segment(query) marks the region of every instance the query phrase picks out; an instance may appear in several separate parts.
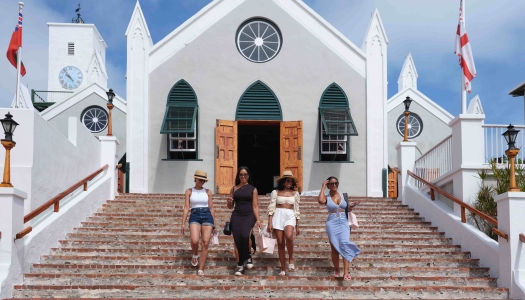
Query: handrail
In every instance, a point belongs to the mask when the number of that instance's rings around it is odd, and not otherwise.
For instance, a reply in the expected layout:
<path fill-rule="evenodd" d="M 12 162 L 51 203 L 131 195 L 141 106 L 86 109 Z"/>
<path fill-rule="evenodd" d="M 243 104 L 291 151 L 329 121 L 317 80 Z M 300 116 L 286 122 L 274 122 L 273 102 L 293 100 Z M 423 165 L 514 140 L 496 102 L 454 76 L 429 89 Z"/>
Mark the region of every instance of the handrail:
<path fill-rule="evenodd" d="M 26 215 L 24 217 L 24 223 L 26 223 L 34 218 L 51 206 L 54 205 L 54 212 L 59 212 L 59 201 L 76 190 L 78 188 L 84 184 L 84 191 L 87 191 L 87 182 L 91 180 L 103 171 L 108 168 L 107 164 L 102 167 L 96 171 L 79 181 L 61 193 L 51 199 Z M 21 238 L 27 234 L 32 231 L 32 227 L 29 226 L 17 234 L 15 240 Z"/>
<path fill-rule="evenodd" d="M 440 142 L 424 153 L 416 160 L 416 162 L 421 159 L 434 150 L 440 146 L 444 143 L 449 139 L 452 138 L 452 135 L 449 135 Z"/>
<path fill-rule="evenodd" d="M 423 179 L 409 170 L 407 170 L 408 175 L 421 182 L 428 186 L 431 190 L 431 199 L 435 201 L 434 192 L 435 191 L 439 193 L 450 200 L 461 206 L 461 219 L 462 223 L 466 223 L 466 209 L 497 227 L 498 225 L 498 220 L 480 211 L 459 199 L 450 194 L 427 181 Z M 492 231 L 496 234 L 508 240 L 508 235 L 496 228 L 493 228 Z"/>

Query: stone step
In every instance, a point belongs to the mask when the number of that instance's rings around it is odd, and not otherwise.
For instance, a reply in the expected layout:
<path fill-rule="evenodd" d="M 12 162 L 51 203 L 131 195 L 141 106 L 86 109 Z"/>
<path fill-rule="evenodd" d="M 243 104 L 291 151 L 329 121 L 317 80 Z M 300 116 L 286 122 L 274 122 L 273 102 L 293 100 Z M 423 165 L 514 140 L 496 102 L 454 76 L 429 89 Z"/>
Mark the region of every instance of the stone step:
<path fill-rule="evenodd" d="M 218 286 L 225 285 L 234 286 L 243 285 L 248 287 L 261 285 L 262 280 L 268 284 L 279 284 L 288 288 L 296 286 L 339 286 L 342 279 L 331 276 L 294 276 L 295 271 L 286 276 L 276 276 L 279 271 L 275 270 L 275 275 L 265 276 L 251 275 L 251 270 L 247 270 L 247 275 L 241 277 L 233 275 L 233 270 L 230 274 L 218 275 L 206 275 L 195 278 L 195 274 L 166 274 L 162 275 L 156 274 L 78 274 L 72 273 L 54 274 L 36 273 L 24 275 L 24 285 L 50 285 L 54 286 L 67 285 L 117 285 L 123 282 L 134 285 L 185 285 Z M 360 276 L 352 274 L 352 280 L 343 283 L 347 286 L 385 286 L 389 287 L 400 286 L 460 286 L 483 287 L 497 287 L 497 280 L 493 278 L 480 278 L 437 276 Z"/>
<path fill-rule="evenodd" d="M 63 247 L 88 247 L 105 249 L 103 248 L 141 248 L 150 249 L 154 247 L 158 249 L 162 249 L 179 246 L 184 246 L 189 249 L 190 243 L 188 239 L 183 242 L 167 242 L 163 241 L 159 242 L 149 241 L 140 242 L 131 240 L 131 241 L 96 240 L 59 240 L 59 244 Z M 461 251 L 461 246 L 448 244 L 444 245 L 414 244 L 401 244 L 397 245 L 393 244 L 388 245 L 379 243 L 377 244 L 357 244 L 362 251 L 370 250 L 371 251 L 390 251 L 394 250 L 399 251 L 445 251 L 443 252 L 451 251 L 456 252 Z M 315 244 L 308 242 L 304 243 L 296 240 L 294 249 L 328 249 L 330 246 L 328 241 Z M 220 246 L 211 246 L 210 249 L 217 247 L 220 249 L 225 248 L 227 251 L 233 249 L 233 240 L 229 238 L 224 238 L 220 235 Z"/>
<path fill-rule="evenodd" d="M 175 255 L 181 257 L 191 258 L 192 252 L 187 245 L 183 247 L 158 249 L 150 248 L 128 248 L 124 249 L 120 248 L 90 248 L 86 247 L 80 248 L 51 248 L 51 254 L 56 255 L 66 255 L 69 253 L 88 255 L 126 255 L 130 256 L 153 255 Z M 365 251 L 363 250 L 359 256 L 364 258 L 379 257 L 386 257 L 393 258 L 397 257 L 412 258 L 454 258 L 458 259 L 463 258 L 467 259 L 471 257 L 469 252 L 432 251 Z M 317 257 L 329 257 L 331 252 L 328 246 L 323 250 L 311 250 L 294 249 L 294 257 L 300 258 Z M 214 246 L 209 249 L 209 256 L 217 255 L 226 251 L 231 251 L 231 247 L 223 247 Z M 277 251 L 274 251 L 274 255 L 266 254 L 265 255 L 278 258 Z"/>
<path fill-rule="evenodd" d="M 79 255 L 73 253 L 69 253 L 65 255 L 46 255 L 42 256 L 41 263 L 66 264 L 66 263 L 75 264 L 159 264 L 186 265 L 190 263 L 188 257 L 158 255 L 146 255 L 140 256 L 87 254 Z M 400 267 L 419 266 L 437 266 L 460 267 L 476 267 L 480 259 L 432 258 L 400 258 L 358 257 L 351 262 L 351 266 L 360 267 L 366 266 L 373 267 L 379 267 L 396 266 Z M 325 266 L 330 264 L 330 257 L 313 257 L 301 258 L 297 257 L 295 260 L 295 266 Z M 216 256 L 209 256 L 207 260 L 207 265 L 236 265 L 235 256 L 230 253 L 221 253 Z M 278 258 L 276 257 L 254 257 L 254 264 L 262 266 L 274 266 L 278 264 Z"/>
<path fill-rule="evenodd" d="M 93 216 L 88 218 L 89 221 L 106 221 L 134 223 L 141 223 L 145 224 L 158 222 L 162 223 L 166 223 L 170 222 L 174 224 L 181 222 L 181 217 L 177 216 L 145 215 L 124 214 L 120 216 L 114 216 L 113 214 L 95 213 Z M 397 217 L 391 216 L 385 216 L 383 217 L 367 218 L 366 220 L 361 217 L 358 217 L 359 223 L 379 223 L 379 224 L 395 222 L 399 223 L 412 222 L 421 222 L 425 219 L 420 217 L 402 216 Z M 307 222 L 313 225 L 324 226 L 326 220 L 326 216 L 319 216 L 321 217 L 309 218 L 311 219 L 301 218 L 302 222 Z M 216 224 L 222 224 L 230 219 L 230 215 L 221 218 L 217 217 Z M 262 220 L 266 220 L 265 218 L 261 218 Z"/>
<path fill-rule="evenodd" d="M 377 286 L 352 286 L 348 283 L 341 280 L 339 286 L 297 286 L 287 287 L 284 283 L 280 283 L 270 280 L 266 280 L 248 288 L 243 285 L 232 286 L 228 285 L 212 286 L 190 285 L 133 285 L 129 284 L 111 285 L 80 285 L 76 286 L 66 285 L 15 285 L 14 297 L 55 297 L 59 298 L 86 297 L 104 298 L 118 296 L 122 298 L 132 297 L 137 298 L 199 298 L 203 299 L 218 298 L 245 298 L 249 292 L 249 298 L 277 298 L 284 294 L 289 298 L 311 299 L 316 298 L 348 299 L 350 295 L 355 299 L 381 298 L 386 299 L 419 299 L 423 298 L 446 299 L 484 298 L 497 299 L 503 299 L 508 298 L 508 289 L 504 288 L 483 287 L 429 286 L 407 286 L 399 287 Z"/>

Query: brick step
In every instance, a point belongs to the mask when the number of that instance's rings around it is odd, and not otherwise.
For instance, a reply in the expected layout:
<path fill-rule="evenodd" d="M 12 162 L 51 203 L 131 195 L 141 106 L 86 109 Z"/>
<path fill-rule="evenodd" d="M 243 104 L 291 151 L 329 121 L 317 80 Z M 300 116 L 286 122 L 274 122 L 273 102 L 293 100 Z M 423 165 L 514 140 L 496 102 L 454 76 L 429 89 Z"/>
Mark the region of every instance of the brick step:
<path fill-rule="evenodd" d="M 144 248 L 149 249 L 153 247 L 160 249 L 181 246 L 190 247 L 190 243 L 188 239 L 184 242 L 152 242 L 148 241 L 142 242 L 133 241 L 93 240 L 59 240 L 59 244 L 65 247 L 88 247 L 101 248 L 101 249 L 109 247 L 122 248 L 122 247 L 129 248 Z M 362 251 L 368 250 L 373 251 L 389 251 L 393 250 L 400 251 L 414 251 L 423 249 L 427 249 L 433 251 L 451 251 L 456 252 L 461 251 L 461 246 L 448 244 L 446 245 L 412 244 L 388 245 L 378 243 L 380 244 L 357 244 Z M 327 241 L 315 244 L 309 243 L 303 243 L 296 240 L 295 242 L 295 249 L 326 249 L 330 247 L 329 242 Z M 233 241 L 230 239 L 220 239 L 220 248 L 224 247 L 229 250 L 233 249 Z M 211 246 L 212 248 L 217 246 Z"/>
<path fill-rule="evenodd" d="M 39 273 L 46 273 L 61 274 L 65 272 L 79 274 L 98 274 L 102 273 L 107 274 L 138 274 L 184 274 L 195 275 L 196 267 L 188 265 L 179 266 L 169 265 L 154 265 L 132 264 L 109 265 L 91 264 L 33 264 L 32 268 L 32 272 Z M 489 268 L 471 267 L 465 267 L 451 268 L 446 266 L 440 267 L 371 267 L 367 266 L 363 267 L 358 267 L 350 266 L 349 272 L 354 276 L 370 276 L 374 275 L 393 276 L 442 276 L 465 277 L 489 277 Z M 308 266 L 295 266 L 294 276 L 330 276 L 333 272 L 333 268 L 328 265 L 318 267 Z M 279 264 L 272 266 L 258 266 L 249 270 L 250 274 L 254 276 L 273 276 L 280 271 Z M 205 265 L 204 269 L 205 273 L 209 275 L 213 274 L 218 275 L 229 274 L 235 271 L 235 264 L 230 265 L 216 266 Z"/>
<path fill-rule="evenodd" d="M 149 212 L 142 210 L 131 211 L 121 210 L 109 211 L 102 209 L 100 209 L 93 214 L 96 216 L 126 216 L 149 217 L 181 217 L 183 212 L 181 211 L 176 211 L 161 213 L 163 212 Z M 384 212 L 380 211 L 375 212 L 373 211 L 353 211 L 359 219 L 360 216 L 377 219 L 382 218 L 402 218 L 419 216 L 419 213 L 398 211 L 388 211 Z M 326 220 L 328 215 L 326 211 L 321 211 L 306 213 L 302 213 L 301 216 L 307 217 L 309 221 L 311 218 L 316 219 L 321 219 Z M 216 211 L 216 217 L 231 217 L 231 211 Z M 264 212 L 259 215 L 264 218 L 268 217 Z"/>
<path fill-rule="evenodd" d="M 96 213 L 87 219 L 90 220 L 117 221 L 125 222 L 142 223 L 150 223 L 155 222 L 166 223 L 170 222 L 175 224 L 181 221 L 181 216 L 172 215 L 174 216 L 147 214 L 149 215 L 137 214 L 123 214 L 120 216 L 115 216 L 114 214 Z M 370 222 L 382 224 L 384 222 L 396 222 L 400 223 L 409 222 L 421 222 L 425 219 L 420 217 L 400 216 L 377 216 L 373 219 L 372 217 L 365 219 L 359 216 L 357 220 L 363 223 Z M 326 215 L 309 218 L 302 218 L 303 221 L 307 220 L 308 224 L 319 225 L 324 225 L 326 221 L 326 216 Z M 226 216 L 216 216 L 216 223 L 220 224 L 230 220 L 230 215 Z M 266 218 L 262 218 L 260 219 L 266 220 Z"/>
<path fill-rule="evenodd" d="M 226 295 L 230 298 L 245 298 L 247 293 L 253 298 L 276 298 L 284 295 L 289 298 L 311 299 L 316 298 L 348 299 L 350 295 L 355 299 L 383 298 L 398 299 L 418 299 L 425 298 L 448 299 L 477 298 L 503 299 L 508 298 L 508 289 L 504 288 L 482 287 L 475 287 L 465 286 L 461 287 L 449 286 L 407 286 L 399 287 L 377 286 L 351 286 L 349 282 L 340 280 L 340 286 L 294 286 L 289 288 L 282 283 L 271 282 L 265 281 L 245 289 L 244 285 L 233 286 L 229 285 L 212 286 L 190 285 L 131 285 L 127 284 L 115 285 L 83 285 L 79 286 L 63 285 L 15 285 L 14 297 L 55 297 L 60 298 L 81 297 L 91 297 L 104 298 L 117 296 L 123 298 L 129 297 L 138 298 L 198 298 L 209 299 L 216 296 L 222 297 Z"/>
<path fill-rule="evenodd" d="M 87 222 L 81 222 L 81 225 L 85 227 L 98 227 L 103 228 L 103 227 L 126 228 L 138 227 L 143 228 L 156 228 L 169 227 L 171 228 L 180 229 L 180 224 L 172 221 L 164 223 L 156 222 L 134 223 L 126 222 L 100 221 L 89 221 Z M 380 229 L 384 231 L 391 231 L 402 230 L 409 231 L 409 229 L 422 230 L 428 229 L 433 231 L 437 230 L 437 227 L 433 227 L 430 222 L 383 222 L 380 224 L 374 224 L 372 223 L 362 224 L 358 230 L 371 229 Z M 303 220 L 300 224 L 301 230 L 310 229 L 318 229 L 320 225 L 313 225 L 309 222 Z M 219 227 L 222 224 L 218 224 Z"/>
<path fill-rule="evenodd" d="M 190 262 L 188 257 L 182 257 L 154 255 L 133 256 L 117 255 L 77 255 L 72 253 L 65 255 L 46 255 L 42 256 L 41 263 L 65 264 L 63 263 L 79 264 L 159 264 L 188 265 Z M 480 259 L 432 258 L 382 258 L 374 257 L 370 258 L 364 257 L 357 257 L 351 262 L 352 266 L 358 267 L 369 266 L 381 267 L 396 266 L 400 267 L 419 266 L 437 266 L 460 267 L 476 267 Z M 300 266 L 318 266 L 329 265 L 330 261 L 329 257 L 308 257 L 303 259 L 299 257 L 295 259 L 295 265 Z M 223 255 L 211 256 L 207 258 L 207 265 L 235 265 L 235 257 L 230 253 L 220 253 Z M 274 266 L 278 264 L 278 257 L 253 257 L 255 265 L 266 266 Z"/>
<path fill-rule="evenodd" d="M 70 273 L 56 274 L 35 273 L 24 275 L 24 285 L 113 285 L 125 282 L 135 285 L 189 285 L 214 286 L 227 285 L 234 286 L 238 285 L 253 286 L 259 286 L 263 280 L 268 284 L 279 284 L 287 287 L 298 286 L 339 286 L 342 279 L 331 276 L 295 276 L 295 272 L 291 272 L 286 276 L 276 276 L 279 271 L 275 270 L 275 276 L 268 276 L 250 275 L 251 270 L 247 270 L 247 275 L 240 277 L 234 275 L 232 270 L 231 274 L 217 275 L 205 275 L 196 279 L 194 274 L 166 274 L 162 275 L 156 274 L 79 274 Z M 344 286 L 414 286 L 418 285 L 427 286 L 460 286 L 483 287 L 497 287 L 497 278 L 479 278 L 436 276 L 361 276 L 353 275 L 351 281 L 344 282 Z"/>
<path fill-rule="evenodd" d="M 128 201 L 109 200 L 101 207 L 118 207 L 125 208 L 123 207 L 148 208 L 154 209 L 156 208 L 183 209 L 184 204 L 184 200 L 168 201 L 158 202 L 160 201 Z M 406 205 L 404 205 L 399 202 L 376 202 L 356 201 L 360 203 L 355 209 L 374 209 L 376 210 L 380 208 L 385 209 L 403 209 L 414 210 Z M 313 202 L 300 201 L 300 208 L 315 209 L 324 209 L 325 205 L 317 203 L 317 201 Z M 227 199 L 213 199 L 214 207 L 218 209 L 230 210 L 232 209 L 227 208 Z M 258 203 L 260 207 L 266 209 L 267 205 L 269 205 L 270 201 L 259 201 Z"/>
<path fill-rule="evenodd" d="M 378 231 L 378 228 L 369 229 L 360 228 L 356 229 L 351 229 L 351 236 L 376 236 L 380 237 L 401 236 L 407 236 L 407 235 L 416 237 L 419 236 L 446 236 L 443 232 L 429 230 L 423 231 L 419 228 L 417 228 L 411 231 L 407 230 L 400 231 L 398 230 Z M 180 232 L 181 228 L 180 226 L 171 226 L 173 227 L 149 228 L 125 228 L 85 227 L 73 228 L 77 232 L 97 232 L 101 233 L 105 232 L 145 234 L 153 233 L 164 234 L 172 233 L 181 236 Z M 300 225 L 301 232 L 301 236 L 295 238 L 310 237 L 327 236 L 325 228 L 304 228 Z M 185 236 L 188 236 L 187 231 Z M 187 226 L 185 230 L 188 231 Z"/>
<path fill-rule="evenodd" d="M 84 247 L 82 248 L 72 248 L 68 247 L 56 248 L 51 248 L 51 254 L 56 255 L 66 255 L 69 253 L 81 254 L 90 256 L 95 255 L 126 255 L 130 256 L 153 255 L 174 255 L 191 259 L 192 252 L 187 245 L 176 248 L 151 249 L 145 248 L 93 248 Z M 387 251 L 364 251 L 358 256 L 367 258 L 372 257 L 386 257 L 393 258 L 397 257 L 412 258 L 454 258 L 459 259 L 463 258 L 467 259 L 471 257 L 470 252 L 433 251 L 401 251 L 397 250 Z M 300 258 L 317 257 L 330 257 L 330 247 L 326 247 L 322 250 L 304 249 L 294 249 L 294 257 Z M 212 246 L 209 250 L 209 257 L 231 251 L 232 247 L 222 246 Z M 273 255 L 265 254 L 265 256 L 274 257 L 278 257 L 276 250 Z"/>
<path fill-rule="evenodd" d="M 182 209 L 175 209 L 171 207 L 161 208 L 156 206 L 150 208 L 142 207 L 138 208 L 134 207 L 123 208 L 117 207 L 107 207 L 99 208 L 96 212 L 115 213 L 145 213 L 166 214 L 170 215 L 174 214 L 178 214 L 182 215 L 183 211 Z M 368 215 L 380 214 L 381 215 L 419 215 L 419 213 L 405 209 L 393 208 L 389 209 L 365 208 L 362 207 L 351 210 L 357 215 L 363 214 Z M 305 215 L 310 216 L 317 215 L 321 213 L 325 215 L 328 213 L 325 209 L 321 210 L 318 208 L 308 208 L 300 207 L 301 216 Z M 232 210 L 220 209 L 215 208 L 216 215 L 227 215 L 231 214 Z M 267 209 L 260 208 L 261 215 L 266 215 Z"/>

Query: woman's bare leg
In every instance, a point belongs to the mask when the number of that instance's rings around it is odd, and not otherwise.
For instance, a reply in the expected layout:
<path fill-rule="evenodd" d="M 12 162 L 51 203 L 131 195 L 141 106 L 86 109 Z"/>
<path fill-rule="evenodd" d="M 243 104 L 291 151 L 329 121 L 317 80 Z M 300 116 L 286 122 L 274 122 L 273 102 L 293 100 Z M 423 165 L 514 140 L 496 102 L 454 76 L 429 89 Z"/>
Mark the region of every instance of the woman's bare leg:
<path fill-rule="evenodd" d="M 286 242 L 286 247 L 288 251 L 288 260 L 289 264 L 294 264 L 293 254 L 294 252 L 294 227 L 290 225 L 289 225 L 285 227 L 284 232 L 284 238 Z"/>
<path fill-rule="evenodd" d="M 209 240 L 210 242 L 211 235 L 213 228 L 212 226 L 204 226 L 203 224 L 201 231 L 202 237 L 202 241 L 201 246 L 202 244 L 201 252 L 199 268 L 199 270 L 203 270 L 208 254 Z"/>
<path fill-rule="evenodd" d="M 286 269 L 285 244 L 284 232 L 282 230 L 274 229 L 273 231 L 277 241 L 279 258 L 281 267 L 281 271 L 285 271 Z"/>

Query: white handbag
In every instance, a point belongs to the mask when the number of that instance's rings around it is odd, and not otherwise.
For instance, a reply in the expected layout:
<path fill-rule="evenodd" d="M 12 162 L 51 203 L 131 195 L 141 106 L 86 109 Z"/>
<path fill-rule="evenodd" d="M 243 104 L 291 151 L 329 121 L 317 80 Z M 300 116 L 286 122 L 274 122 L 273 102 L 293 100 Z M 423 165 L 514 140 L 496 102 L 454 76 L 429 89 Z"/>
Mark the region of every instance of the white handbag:
<path fill-rule="evenodd" d="M 356 215 L 352 212 L 348 212 L 347 218 L 348 216 L 348 222 L 349 226 L 353 229 L 359 228 L 359 226 Z"/>
<path fill-rule="evenodd" d="M 219 245 L 219 240 L 218 235 L 219 233 L 218 232 L 212 235 L 212 245 Z"/>

